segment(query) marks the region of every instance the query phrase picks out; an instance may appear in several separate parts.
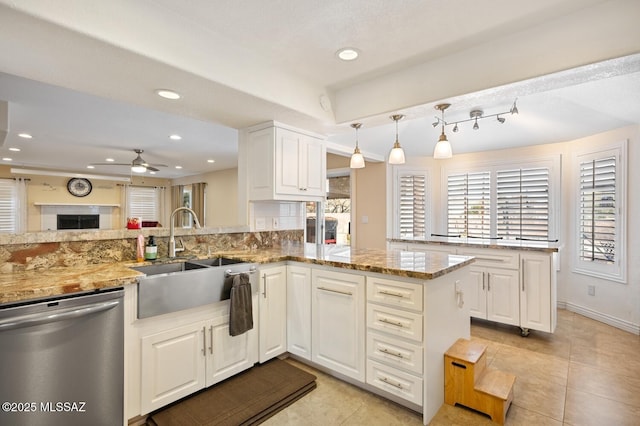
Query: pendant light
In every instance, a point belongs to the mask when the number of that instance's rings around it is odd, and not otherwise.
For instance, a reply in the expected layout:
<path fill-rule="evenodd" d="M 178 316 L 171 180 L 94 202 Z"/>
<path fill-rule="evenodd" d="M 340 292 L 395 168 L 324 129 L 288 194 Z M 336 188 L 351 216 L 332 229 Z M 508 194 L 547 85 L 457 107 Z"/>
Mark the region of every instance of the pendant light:
<path fill-rule="evenodd" d="M 452 157 L 452 148 L 450 143 L 447 139 L 444 129 L 446 123 L 444 120 L 444 111 L 451 105 L 446 103 L 435 105 L 436 109 L 441 111 L 442 117 L 441 121 L 442 125 L 442 131 L 438 141 L 434 149 L 434 153 L 433 155 L 434 159 L 447 159 Z M 456 131 L 456 128 L 453 129 Z"/>
<path fill-rule="evenodd" d="M 356 133 L 356 143 L 354 151 L 351 157 L 350 164 L 350 168 L 356 169 L 365 167 L 365 162 L 363 156 L 359 150 L 358 141 L 358 130 L 362 125 L 362 123 L 354 123 L 350 126 L 355 129 Z"/>
<path fill-rule="evenodd" d="M 404 118 L 404 115 L 400 114 L 396 114 L 389 117 L 396 122 L 396 139 L 392 149 L 389 156 L 389 161 L 388 159 L 389 164 L 405 164 L 405 157 L 404 152 L 399 142 L 398 137 L 398 121 Z"/>

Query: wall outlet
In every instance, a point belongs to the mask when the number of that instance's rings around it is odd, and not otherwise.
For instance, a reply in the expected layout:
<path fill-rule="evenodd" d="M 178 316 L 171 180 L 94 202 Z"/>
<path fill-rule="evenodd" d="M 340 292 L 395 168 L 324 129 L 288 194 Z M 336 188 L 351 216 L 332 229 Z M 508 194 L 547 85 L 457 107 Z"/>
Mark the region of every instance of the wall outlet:
<path fill-rule="evenodd" d="M 595 286 L 593 285 L 588 285 L 588 295 L 591 296 L 595 296 Z"/>
<path fill-rule="evenodd" d="M 272 228 L 275 229 L 279 229 L 279 218 L 275 217 L 273 217 L 272 220 Z"/>
<path fill-rule="evenodd" d="M 259 217 L 255 218 L 255 229 L 258 230 L 264 230 L 266 227 L 266 222 L 264 217 Z"/>

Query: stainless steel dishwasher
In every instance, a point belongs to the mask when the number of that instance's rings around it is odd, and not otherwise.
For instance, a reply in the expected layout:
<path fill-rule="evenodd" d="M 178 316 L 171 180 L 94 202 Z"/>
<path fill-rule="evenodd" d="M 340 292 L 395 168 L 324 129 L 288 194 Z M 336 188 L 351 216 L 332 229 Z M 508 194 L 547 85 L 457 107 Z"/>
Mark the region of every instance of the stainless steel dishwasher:
<path fill-rule="evenodd" d="M 0 306 L 0 421 L 0 425 L 21 426 L 122 425 L 124 418 L 123 408 L 124 380 L 123 376 L 124 348 L 123 288 L 104 291 L 85 293 L 30 303 Z"/>

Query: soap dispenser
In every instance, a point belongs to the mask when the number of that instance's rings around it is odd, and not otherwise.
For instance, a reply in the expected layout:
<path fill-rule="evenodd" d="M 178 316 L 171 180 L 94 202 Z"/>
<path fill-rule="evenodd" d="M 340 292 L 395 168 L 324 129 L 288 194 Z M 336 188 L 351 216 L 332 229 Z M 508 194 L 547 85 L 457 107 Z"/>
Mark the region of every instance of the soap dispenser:
<path fill-rule="evenodd" d="M 150 236 L 147 244 L 145 248 L 145 260 L 155 260 L 157 257 L 157 246 L 154 240 L 154 236 Z"/>

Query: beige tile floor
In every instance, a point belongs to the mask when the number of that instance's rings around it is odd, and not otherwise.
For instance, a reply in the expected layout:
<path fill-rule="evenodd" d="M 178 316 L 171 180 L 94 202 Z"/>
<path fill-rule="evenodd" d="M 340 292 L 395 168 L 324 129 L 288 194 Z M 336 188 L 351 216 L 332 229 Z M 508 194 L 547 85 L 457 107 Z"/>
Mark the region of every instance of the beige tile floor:
<path fill-rule="evenodd" d="M 488 361 L 490 366 L 515 374 L 517 378 L 514 390 L 514 401 L 507 414 L 506 425 L 551 425 L 609 426 L 640 425 L 640 337 L 564 310 L 560 310 L 557 331 L 553 335 L 534 332 L 527 338 L 521 338 L 518 328 L 473 320 L 471 330 L 472 338 L 488 344 Z M 295 361 L 289 361 L 318 376 L 316 389 L 292 405 L 264 422 L 266 426 L 294 425 L 421 425 L 421 415 L 345 383 Z M 463 408 L 443 405 L 430 424 L 439 426 L 494 425 L 488 418 Z"/>

